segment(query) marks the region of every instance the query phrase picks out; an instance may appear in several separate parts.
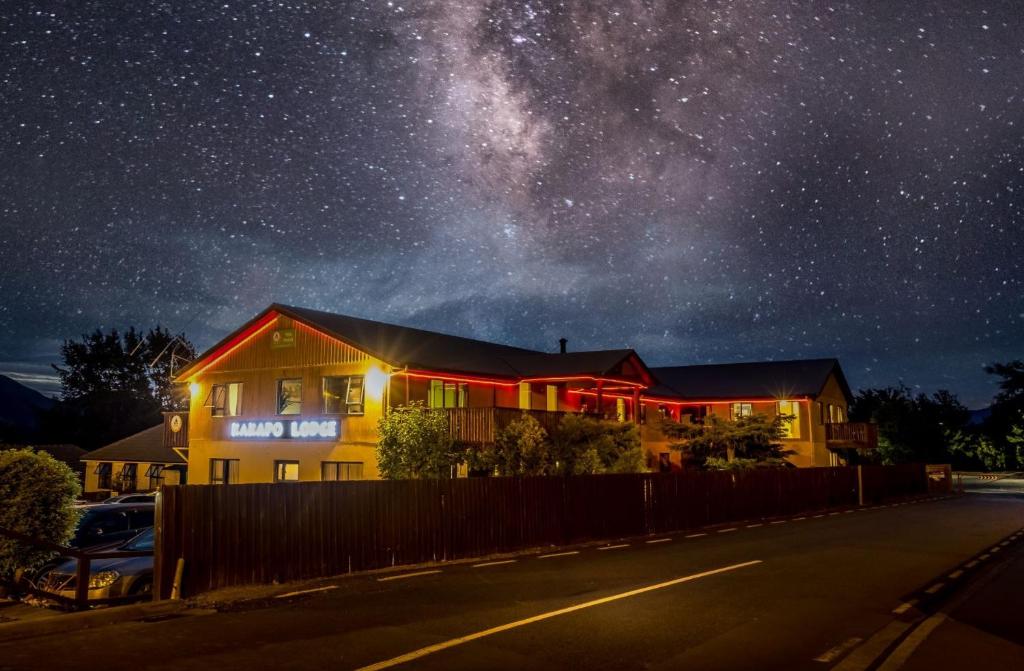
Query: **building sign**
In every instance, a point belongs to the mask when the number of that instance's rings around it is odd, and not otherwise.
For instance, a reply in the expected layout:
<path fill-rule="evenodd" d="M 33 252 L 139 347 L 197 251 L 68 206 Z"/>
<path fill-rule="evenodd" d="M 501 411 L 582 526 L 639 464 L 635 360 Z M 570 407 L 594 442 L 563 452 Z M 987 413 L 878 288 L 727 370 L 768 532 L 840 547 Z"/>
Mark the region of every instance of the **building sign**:
<path fill-rule="evenodd" d="M 229 425 L 229 435 L 231 439 L 242 440 L 295 440 L 324 440 L 337 439 L 339 435 L 338 420 L 333 419 L 325 420 L 314 419 L 312 420 L 269 420 L 247 421 L 232 421 Z"/>
<path fill-rule="evenodd" d="M 294 328 L 275 329 L 271 335 L 271 349 L 290 348 L 296 347 L 296 334 Z"/>

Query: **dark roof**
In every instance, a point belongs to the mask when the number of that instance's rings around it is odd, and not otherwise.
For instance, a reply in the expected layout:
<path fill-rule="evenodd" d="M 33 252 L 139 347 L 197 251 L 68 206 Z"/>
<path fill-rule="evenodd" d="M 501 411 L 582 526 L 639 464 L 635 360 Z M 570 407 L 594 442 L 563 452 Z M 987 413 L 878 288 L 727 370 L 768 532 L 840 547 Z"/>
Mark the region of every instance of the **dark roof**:
<path fill-rule="evenodd" d="M 171 464 L 186 463 L 180 455 L 169 447 L 165 447 L 163 441 L 163 423 L 137 433 L 88 453 L 83 457 L 81 461 L 120 461 Z"/>
<path fill-rule="evenodd" d="M 179 379 L 185 379 L 199 363 L 270 313 L 275 312 L 299 321 L 336 338 L 393 366 L 419 370 L 479 375 L 504 378 L 511 380 L 534 377 L 582 375 L 602 376 L 611 374 L 626 359 L 637 354 L 632 350 L 624 349 L 561 354 L 549 353 L 403 326 L 293 306 L 273 304 L 248 323 L 228 336 L 201 356 L 187 368 L 179 373 Z M 636 356 L 637 367 L 645 376 L 650 374 L 643 362 Z"/>
<path fill-rule="evenodd" d="M 853 396 L 836 358 L 816 359 L 666 367 L 655 367 L 651 369 L 661 384 L 647 391 L 651 396 L 664 396 L 705 400 L 812 397 L 820 393 L 830 374 L 835 373 L 839 384 L 848 400 Z"/>

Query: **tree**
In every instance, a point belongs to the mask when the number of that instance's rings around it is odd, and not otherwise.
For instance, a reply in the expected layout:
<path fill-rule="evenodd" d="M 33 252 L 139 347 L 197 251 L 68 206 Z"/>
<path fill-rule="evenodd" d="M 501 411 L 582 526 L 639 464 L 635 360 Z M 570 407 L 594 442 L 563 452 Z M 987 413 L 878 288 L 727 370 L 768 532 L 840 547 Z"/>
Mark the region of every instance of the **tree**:
<path fill-rule="evenodd" d="M 549 475 L 553 473 L 555 465 L 552 459 L 547 433 L 537 420 L 531 414 L 523 413 L 519 418 L 515 419 L 497 432 L 492 460 L 494 469 L 499 475 L 508 476 L 533 475 Z"/>
<path fill-rule="evenodd" d="M 186 390 L 172 381 L 173 371 L 195 356 L 194 348 L 183 335 L 174 335 L 158 326 L 143 334 L 132 327 L 122 335 L 115 329 L 105 333 L 98 329 L 79 341 L 67 340 L 61 347 L 62 366 L 53 366 L 62 381 L 62 401 L 43 416 L 43 432 L 49 441 L 75 443 L 87 449 L 93 449 L 159 423 L 160 411 L 187 408 Z"/>
<path fill-rule="evenodd" d="M 883 463 L 891 464 L 918 461 L 937 463 L 949 461 L 952 454 L 951 436 L 965 428 L 970 414 L 955 395 L 943 389 L 929 396 L 922 393 L 915 396 L 907 386 L 901 384 L 895 387 L 863 389 L 856 394 L 850 407 L 850 421 L 875 422 L 879 427 L 879 455 Z"/>
<path fill-rule="evenodd" d="M 670 448 L 682 453 L 684 461 L 702 468 L 720 468 L 723 464 L 731 464 L 730 468 L 746 465 L 781 465 L 785 457 L 793 452 L 785 449 L 779 441 L 785 434 L 785 424 L 793 418 L 786 415 L 767 416 L 759 413 L 733 420 L 714 415 L 707 416 L 703 424 L 690 424 L 664 421 L 662 429 L 666 436 L 678 442 L 670 443 Z"/>
<path fill-rule="evenodd" d="M 0 527 L 59 545 L 65 545 L 72 537 L 80 514 L 72 505 L 81 492 L 77 476 L 71 468 L 44 452 L 35 452 L 29 449 L 0 450 Z M 45 562 L 53 553 L 0 537 L 0 576 L 11 577 L 16 570 L 36 568 Z"/>
<path fill-rule="evenodd" d="M 631 423 L 600 420 L 580 414 L 565 414 L 551 438 L 552 460 L 557 474 L 588 474 L 608 472 L 642 472 L 646 470 L 637 427 Z"/>
<path fill-rule="evenodd" d="M 434 478 L 452 477 L 451 469 L 458 461 L 453 449 L 454 445 L 449 430 L 447 416 L 443 410 L 425 408 L 423 402 L 413 402 L 408 405 L 395 408 L 379 419 L 378 424 L 379 441 L 377 447 L 378 466 L 382 477 L 388 479 Z"/>
<path fill-rule="evenodd" d="M 1024 425 L 1024 361 L 1016 360 L 1005 364 L 995 363 L 985 368 L 986 372 L 1001 378 L 998 384 L 1000 390 L 995 396 L 990 415 L 984 423 L 983 429 L 992 442 L 1001 448 L 1013 453 L 1016 461 L 1016 448 L 1009 440 L 1016 427 Z"/>

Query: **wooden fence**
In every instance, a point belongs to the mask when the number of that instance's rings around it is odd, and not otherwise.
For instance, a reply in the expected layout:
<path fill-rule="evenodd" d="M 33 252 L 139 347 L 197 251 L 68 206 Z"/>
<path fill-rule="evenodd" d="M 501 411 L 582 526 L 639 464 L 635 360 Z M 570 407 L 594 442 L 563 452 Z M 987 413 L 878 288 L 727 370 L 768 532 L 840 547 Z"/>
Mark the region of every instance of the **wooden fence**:
<path fill-rule="evenodd" d="M 794 469 L 767 469 L 738 472 L 696 472 L 550 477 L 220 485 L 162 486 L 159 499 L 155 562 L 156 594 L 169 597 L 177 560 L 184 559 L 183 593 L 187 595 L 234 585 L 304 579 L 404 564 L 481 556 L 527 548 L 685 530 L 715 524 L 777 516 L 858 503 L 858 476 L 856 467 Z M 896 496 L 927 494 L 928 486 L 924 466 L 863 467 L 865 502 Z"/>

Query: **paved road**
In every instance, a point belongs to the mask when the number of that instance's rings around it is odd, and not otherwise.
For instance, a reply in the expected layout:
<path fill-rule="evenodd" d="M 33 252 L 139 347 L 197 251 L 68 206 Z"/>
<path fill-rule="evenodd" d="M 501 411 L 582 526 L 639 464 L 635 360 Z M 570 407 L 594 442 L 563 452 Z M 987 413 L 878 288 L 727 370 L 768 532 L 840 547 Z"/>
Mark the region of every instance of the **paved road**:
<path fill-rule="evenodd" d="M 1007 494 L 1024 496 L 1024 477 L 1019 474 L 993 474 L 980 476 L 972 475 L 962 475 L 962 483 L 965 491 L 970 493 L 991 494 Z"/>
<path fill-rule="evenodd" d="M 422 655 L 394 668 L 441 669 L 529 669 L 577 667 L 591 669 L 825 669 L 837 662 L 848 648 L 892 621 L 891 610 L 965 559 L 1024 526 L 1024 498 L 968 495 L 960 498 L 803 519 L 688 538 L 681 535 L 661 543 L 632 542 L 626 547 L 547 557 L 524 556 L 509 564 L 445 566 L 442 572 L 383 581 L 370 574 L 338 581 L 332 590 L 275 602 L 264 608 L 78 632 L 55 639 L 32 639 L 0 647 L 0 669 L 54 668 L 257 669 L 360 668 L 426 649 Z M 501 630 L 470 640 L 458 640 L 496 628 Z M 834 648 L 828 662 L 813 661 Z"/>

